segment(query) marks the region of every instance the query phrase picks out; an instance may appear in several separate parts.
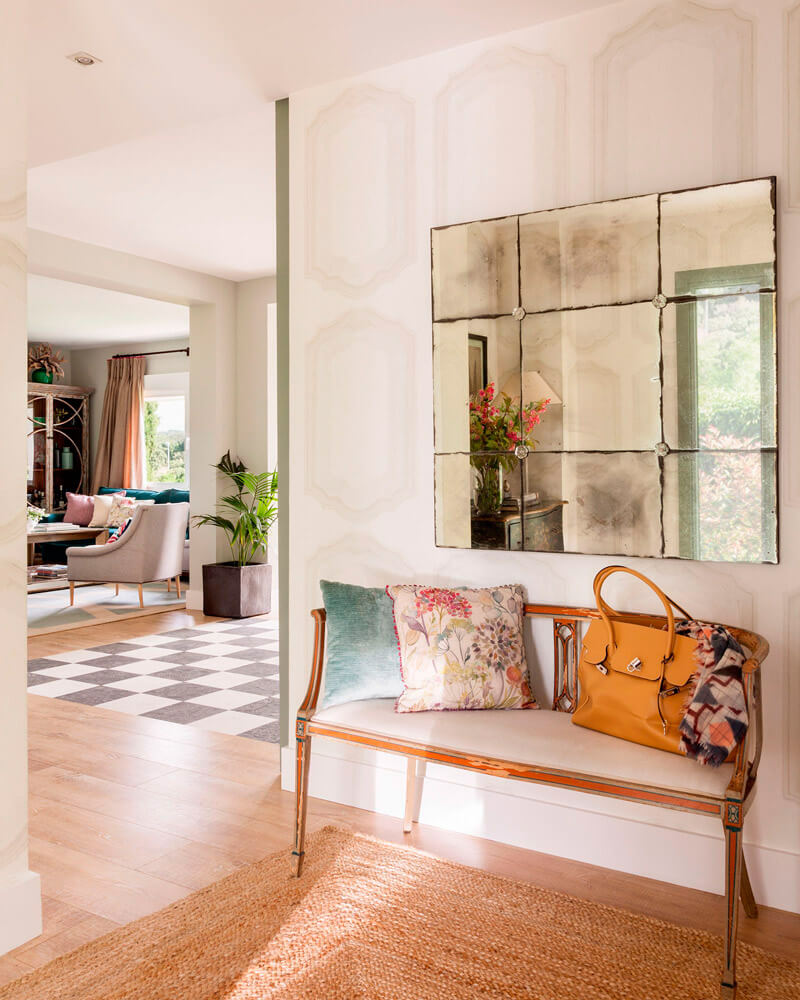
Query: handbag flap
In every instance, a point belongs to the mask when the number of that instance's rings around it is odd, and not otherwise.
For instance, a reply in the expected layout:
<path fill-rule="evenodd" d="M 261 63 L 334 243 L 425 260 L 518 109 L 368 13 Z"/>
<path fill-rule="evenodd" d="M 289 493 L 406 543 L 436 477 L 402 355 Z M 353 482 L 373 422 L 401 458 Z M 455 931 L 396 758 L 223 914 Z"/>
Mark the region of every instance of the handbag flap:
<path fill-rule="evenodd" d="M 616 647 L 611 653 L 608 632 L 603 622 L 592 622 L 584 637 L 582 647 L 582 658 L 593 665 L 602 663 L 608 668 L 624 675 L 651 681 L 657 681 L 662 675 L 662 662 L 666 649 L 667 635 L 666 630 L 615 620 L 613 624 Z M 694 653 L 697 643 L 687 636 L 676 636 L 673 651 L 673 657 L 667 664 L 664 677 L 668 684 L 682 687 L 687 683 L 697 668 Z"/>

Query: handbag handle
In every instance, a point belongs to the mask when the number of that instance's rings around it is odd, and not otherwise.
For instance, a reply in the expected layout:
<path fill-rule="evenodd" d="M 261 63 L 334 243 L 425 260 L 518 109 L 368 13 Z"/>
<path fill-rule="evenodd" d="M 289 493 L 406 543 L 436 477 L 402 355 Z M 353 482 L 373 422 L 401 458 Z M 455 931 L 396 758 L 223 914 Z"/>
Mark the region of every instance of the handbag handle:
<path fill-rule="evenodd" d="M 600 570 L 594 580 L 594 593 L 598 609 L 608 631 L 610 646 L 613 652 L 616 647 L 612 617 L 620 617 L 619 613 L 614 610 L 601 596 L 601 589 L 608 577 L 617 572 L 627 573 L 642 581 L 656 593 L 665 608 L 668 626 L 666 640 L 664 664 L 671 659 L 674 647 L 675 635 L 675 625 L 673 607 L 688 619 L 692 618 L 685 610 L 670 598 L 649 578 L 635 570 L 622 566 L 612 565 Z"/>

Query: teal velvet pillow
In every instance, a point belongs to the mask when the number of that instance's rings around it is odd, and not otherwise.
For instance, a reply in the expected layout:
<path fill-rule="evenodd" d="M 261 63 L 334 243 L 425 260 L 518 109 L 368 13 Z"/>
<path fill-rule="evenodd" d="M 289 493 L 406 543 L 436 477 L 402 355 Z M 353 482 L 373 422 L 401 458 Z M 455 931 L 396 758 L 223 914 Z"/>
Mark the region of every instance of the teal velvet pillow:
<path fill-rule="evenodd" d="M 324 691 L 319 708 L 325 708 L 351 701 L 379 698 L 398 698 L 403 692 L 397 636 L 395 632 L 392 601 L 382 588 L 367 588 L 324 580 L 320 582 L 326 613 L 326 634 L 327 656 L 324 680 Z"/>

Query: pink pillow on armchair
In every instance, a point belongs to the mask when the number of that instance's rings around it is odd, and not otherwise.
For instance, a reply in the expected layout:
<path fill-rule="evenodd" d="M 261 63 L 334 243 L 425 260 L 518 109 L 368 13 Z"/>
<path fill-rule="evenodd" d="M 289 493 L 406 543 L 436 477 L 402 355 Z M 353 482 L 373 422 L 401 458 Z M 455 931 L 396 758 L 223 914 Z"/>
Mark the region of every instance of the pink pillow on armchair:
<path fill-rule="evenodd" d="M 67 504 L 64 518 L 65 522 L 75 524 L 81 526 L 88 526 L 92 519 L 94 511 L 94 500 L 93 496 L 83 495 L 66 492 Z"/>

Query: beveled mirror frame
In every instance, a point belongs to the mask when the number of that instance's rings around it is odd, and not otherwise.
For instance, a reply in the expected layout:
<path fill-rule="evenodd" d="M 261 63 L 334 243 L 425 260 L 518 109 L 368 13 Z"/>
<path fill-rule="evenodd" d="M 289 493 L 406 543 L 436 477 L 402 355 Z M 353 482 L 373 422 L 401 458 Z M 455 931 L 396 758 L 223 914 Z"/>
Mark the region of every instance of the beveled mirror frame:
<path fill-rule="evenodd" d="M 741 562 L 778 562 L 777 299 L 776 180 L 773 176 L 436 227 L 431 230 L 436 545 L 442 547 L 571 552 Z M 487 376 L 498 402 L 501 381 L 512 399 L 510 426 L 520 432 L 517 445 L 476 451 L 470 435 L 468 372 L 461 373 L 463 346 L 470 338 L 489 343 L 488 357 L 506 352 L 505 374 L 497 360 Z M 754 395 L 725 410 L 734 427 L 733 433 L 700 419 L 701 401 L 714 400 L 712 374 L 729 358 L 740 358 L 723 389 L 736 399 L 737 378 Z M 536 431 L 550 447 L 528 448 L 524 428 L 537 391 L 555 398 Z M 489 511 L 477 509 L 475 480 L 480 463 L 502 469 L 489 494 L 505 500 Z M 593 383 L 580 370 L 589 343 L 607 347 L 617 345 L 620 369 L 594 364 Z M 590 399 L 603 399 L 604 390 L 614 402 L 612 447 L 588 447 L 608 431 Z M 531 482 L 562 484 L 542 494 L 531 491 Z M 546 365 L 546 343 L 555 344 L 556 365 Z M 715 483 L 734 479 L 719 503 Z M 608 386 L 615 376 L 622 390 L 612 397 Z M 720 407 L 703 410 L 716 420 Z M 564 359 L 571 346 L 572 370 Z"/>

